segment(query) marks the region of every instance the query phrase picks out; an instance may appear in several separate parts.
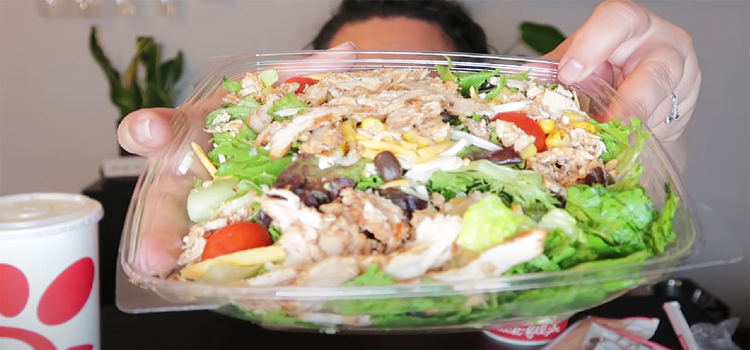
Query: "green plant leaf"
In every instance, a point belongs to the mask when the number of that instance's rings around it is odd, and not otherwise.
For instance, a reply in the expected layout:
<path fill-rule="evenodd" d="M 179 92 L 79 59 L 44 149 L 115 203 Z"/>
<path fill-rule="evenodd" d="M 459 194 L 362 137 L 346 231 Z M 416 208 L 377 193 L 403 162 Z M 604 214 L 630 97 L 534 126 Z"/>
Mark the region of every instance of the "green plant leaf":
<path fill-rule="evenodd" d="M 553 50 L 566 39 L 566 36 L 554 26 L 525 21 L 520 24 L 521 40 L 538 54 L 543 55 L 552 51 Z"/>
<path fill-rule="evenodd" d="M 96 26 L 92 26 L 90 31 L 89 40 L 89 50 L 107 79 L 109 86 L 110 101 L 120 110 L 121 117 L 125 115 L 131 111 L 135 110 L 135 105 L 132 97 L 132 93 L 123 87 L 120 73 L 114 68 L 98 42 Z"/>
<path fill-rule="evenodd" d="M 169 97 L 162 88 L 161 63 L 161 45 L 157 44 L 152 40 L 140 57 L 146 72 L 145 81 L 145 99 L 144 104 L 147 108 L 158 107 L 166 107 L 170 104 Z"/>
<path fill-rule="evenodd" d="M 176 88 L 181 78 L 184 71 L 184 56 L 182 52 L 178 51 L 177 56 L 164 62 L 161 66 L 162 88 L 166 93 L 174 99 L 174 97 L 179 92 Z"/>

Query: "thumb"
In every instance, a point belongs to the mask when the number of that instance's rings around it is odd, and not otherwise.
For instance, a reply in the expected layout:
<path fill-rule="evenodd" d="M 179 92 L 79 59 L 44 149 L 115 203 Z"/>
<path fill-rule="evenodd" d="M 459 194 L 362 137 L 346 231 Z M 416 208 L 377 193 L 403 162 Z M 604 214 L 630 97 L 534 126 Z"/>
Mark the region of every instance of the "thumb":
<path fill-rule="evenodd" d="M 165 108 L 152 108 L 139 110 L 132 112 L 124 118 L 118 127 L 117 133 L 118 141 L 125 150 L 134 154 L 147 157 L 152 155 L 168 145 L 172 137 L 170 120 L 175 113 L 175 109 Z"/>

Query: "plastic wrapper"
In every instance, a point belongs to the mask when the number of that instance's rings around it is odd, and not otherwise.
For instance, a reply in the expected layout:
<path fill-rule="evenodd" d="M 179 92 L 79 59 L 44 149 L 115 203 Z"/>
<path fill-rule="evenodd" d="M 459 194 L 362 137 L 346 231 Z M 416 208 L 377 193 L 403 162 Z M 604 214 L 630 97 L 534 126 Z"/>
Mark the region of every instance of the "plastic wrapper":
<path fill-rule="evenodd" d="M 568 350 L 572 349 L 595 350 L 672 350 L 648 340 L 654 335 L 660 323 L 659 319 L 636 317 L 621 319 L 607 319 L 592 317 L 588 317 L 577 322 L 555 340 L 541 350 Z"/>
<path fill-rule="evenodd" d="M 732 318 L 715 325 L 707 323 L 700 323 L 692 325 L 690 328 L 697 343 L 700 346 L 701 350 L 740 350 L 742 349 L 733 342 L 732 337 L 737 328 L 740 320 L 737 318 Z"/>

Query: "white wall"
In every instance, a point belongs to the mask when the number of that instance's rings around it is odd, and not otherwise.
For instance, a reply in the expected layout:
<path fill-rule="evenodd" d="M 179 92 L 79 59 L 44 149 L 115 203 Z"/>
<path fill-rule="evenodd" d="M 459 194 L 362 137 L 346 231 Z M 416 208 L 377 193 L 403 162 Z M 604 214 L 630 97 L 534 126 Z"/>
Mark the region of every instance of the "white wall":
<path fill-rule="evenodd" d="M 79 191 L 98 178 L 98 162 L 116 154 L 115 131 L 116 109 L 108 102 L 106 81 L 87 51 L 87 37 L 90 23 L 100 24 L 100 39 L 117 66 L 122 69 L 132 53 L 134 36 L 153 33 L 171 56 L 178 47 L 185 52 L 188 63 L 187 81 L 194 82 L 198 71 L 211 66 L 220 56 L 248 52 L 286 51 L 302 48 L 324 21 L 336 1 L 192 1 L 181 3 L 180 13 L 173 17 L 159 17 L 155 1 L 136 1 L 140 13 L 134 18 L 113 17 L 93 19 L 43 19 L 38 16 L 33 1 L 0 0 L 0 194 L 36 191 Z M 683 27 L 693 35 L 704 73 L 703 91 L 690 128 L 690 163 L 686 180 L 693 200 L 712 207 L 725 222 L 726 231 L 709 233 L 709 239 L 718 243 L 717 254 L 744 241 L 744 254 L 748 256 L 750 174 L 748 168 L 748 138 L 750 111 L 748 104 L 750 74 L 748 70 L 750 45 L 748 22 L 750 11 L 747 1 L 649 1 L 649 5 L 659 14 Z M 515 40 L 517 23 L 524 19 L 555 24 L 568 34 L 587 18 L 597 1 L 475 1 L 469 3 L 477 18 L 485 27 L 494 46 L 502 50 Z M 748 316 L 748 259 L 736 265 L 698 270 L 686 273 L 733 306 L 735 314 Z"/>

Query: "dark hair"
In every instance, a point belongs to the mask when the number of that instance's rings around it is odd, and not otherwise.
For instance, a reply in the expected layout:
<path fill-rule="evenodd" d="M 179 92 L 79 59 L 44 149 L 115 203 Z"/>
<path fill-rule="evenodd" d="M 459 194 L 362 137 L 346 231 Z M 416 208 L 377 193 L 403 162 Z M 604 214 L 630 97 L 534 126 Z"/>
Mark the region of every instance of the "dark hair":
<path fill-rule="evenodd" d="M 449 0 L 343 0 L 334 15 L 326 22 L 310 45 L 317 50 L 327 49 L 333 36 L 347 23 L 369 20 L 373 18 L 385 18 L 402 17 L 427 21 L 438 25 L 453 42 L 457 52 L 476 53 L 490 53 L 490 47 L 487 42 L 487 38 L 483 28 L 474 21 L 463 6 L 457 2 Z"/>

